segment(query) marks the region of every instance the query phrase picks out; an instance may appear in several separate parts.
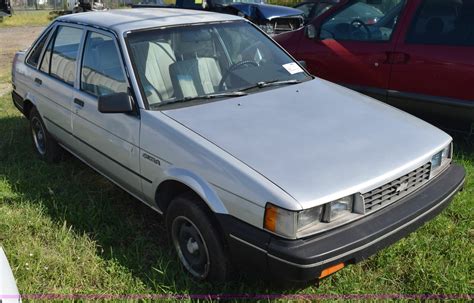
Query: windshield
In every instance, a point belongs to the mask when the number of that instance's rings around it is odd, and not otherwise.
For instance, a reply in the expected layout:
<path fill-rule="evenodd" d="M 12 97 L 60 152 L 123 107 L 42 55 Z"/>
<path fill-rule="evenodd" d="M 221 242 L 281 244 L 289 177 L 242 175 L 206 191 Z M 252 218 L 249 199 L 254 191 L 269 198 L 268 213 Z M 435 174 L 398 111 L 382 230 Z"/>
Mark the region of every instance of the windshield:
<path fill-rule="evenodd" d="M 229 22 L 167 28 L 131 33 L 127 38 L 133 64 L 143 94 L 152 109 L 164 104 L 194 100 L 201 96 L 226 97 L 243 95 L 240 91 L 251 92 L 251 87 L 258 89 L 280 85 L 289 85 L 310 77 L 284 52 L 269 38 L 263 34 L 252 25 L 245 21 Z M 272 85 L 265 85 L 272 81 Z"/>

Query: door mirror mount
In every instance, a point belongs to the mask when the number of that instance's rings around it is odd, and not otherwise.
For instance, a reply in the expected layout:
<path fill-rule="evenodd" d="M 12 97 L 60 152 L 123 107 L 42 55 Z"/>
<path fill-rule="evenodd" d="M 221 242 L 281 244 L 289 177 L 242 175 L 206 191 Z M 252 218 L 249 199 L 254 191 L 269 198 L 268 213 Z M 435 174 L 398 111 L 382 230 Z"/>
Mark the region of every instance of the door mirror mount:
<path fill-rule="evenodd" d="M 318 29 L 312 24 L 308 24 L 305 28 L 305 33 L 306 37 L 312 40 L 314 40 L 318 38 Z"/>
<path fill-rule="evenodd" d="M 98 97 L 98 108 L 99 112 L 104 113 L 129 113 L 133 111 L 133 106 L 131 98 L 128 93 L 120 92 L 122 93 L 115 93 Z"/>

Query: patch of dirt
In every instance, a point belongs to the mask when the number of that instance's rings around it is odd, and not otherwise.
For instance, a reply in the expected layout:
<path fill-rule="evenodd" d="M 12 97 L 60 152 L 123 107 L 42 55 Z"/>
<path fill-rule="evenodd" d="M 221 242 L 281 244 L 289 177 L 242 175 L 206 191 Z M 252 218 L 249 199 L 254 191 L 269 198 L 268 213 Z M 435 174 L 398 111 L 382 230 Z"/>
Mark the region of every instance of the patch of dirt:
<path fill-rule="evenodd" d="M 9 83 L 0 83 L 0 97 L 10 92 L 11 88 L 11 84 Z"/>
<path fill-rule="evenodd" d="M 14 54 L 19 50 L 29 47 L 32 43 L 39 35 L 44 28 L 43 26 L 31 26 L 29 27 L 14 27 L 0 28 L 0 78 L 3 78 L 8 75 L 11 71 L 11 66 Z M 2 95 L 5 88 L 4 83 L 0 83 L 0 95 Z M 7 87 L 7 92 L 9 89 Z"/>

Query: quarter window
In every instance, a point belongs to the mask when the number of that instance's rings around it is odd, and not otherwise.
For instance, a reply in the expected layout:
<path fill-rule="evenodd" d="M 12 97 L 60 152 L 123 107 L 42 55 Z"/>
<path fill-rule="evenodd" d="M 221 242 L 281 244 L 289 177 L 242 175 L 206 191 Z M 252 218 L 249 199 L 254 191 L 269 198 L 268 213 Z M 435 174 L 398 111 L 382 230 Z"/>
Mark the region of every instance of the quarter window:
<path fill-rule="evenodd" d="M 127 82 L 121 65 L 120 58 L 114 39 L 108 36 L 94 32 L 89 32 L 86 40 L 81 71 L 81 89 L 93 95 L 98 96 L 108 95 L 114 93 L 127 92 Z"/>
<path fill-rule="evenodd" d="M 74 85 L 75 75 L 76 60 L 80 42 L 82 35 L 82 29 L 65 26 L 60 26 L 56 35 L 52 52 L 50 67 L 50 75 L 72 85 Z"/>
<path fill-rule="evenodd" d="M 390 40 L 398 20 L 404 7 L 406 0 L 382 0 L 378 1 L 364 0 L 352 1 L 343 9 L 332 16 L 321 26 L 320 39 L 330 39 L 350 41 L 386 41 Z"/>
<path fill-rule="evenodd" d="M 470 0 L 424 0 L 411 25 L 409 33 L 407 37 L 407 43 L 416 44 L 431 44 L 444 45 L 461 46 L 465 45 L 474 46 L 474 29 L 473 25 L 474 15 L 474 1 Z"/>
<path fill-rule="evenodd" d="M 51 32 L 47 32 L 49 33 L 44 34 L 40 41 L 37 42 L 34 46 L 27 60 L 27 63 L 33 67 L 37 67 L 40 59 L 41 54 L 45 46 L 47 40 Z"/>
<path fill-rule="evenodd" d="M 44 53 L 42 61 L 41 60 L 40 70 L 44 72 L 49 74 L 50 65 L 51 57 L 52 47 L 54 40 L 54 35 L 50 40 L 47 47 Z"/>

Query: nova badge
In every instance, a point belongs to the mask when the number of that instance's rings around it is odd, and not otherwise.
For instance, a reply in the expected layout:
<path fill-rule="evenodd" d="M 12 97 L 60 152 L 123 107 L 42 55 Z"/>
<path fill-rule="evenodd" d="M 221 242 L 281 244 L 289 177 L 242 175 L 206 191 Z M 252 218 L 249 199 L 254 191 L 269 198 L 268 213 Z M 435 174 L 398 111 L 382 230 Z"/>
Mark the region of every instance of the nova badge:
<path fill-rule="evenodd" d="M 157 165 L 160 165 L 160 161 L 157 159 L 145 153 L 142 154 L 143 158 L 144 158 L 152 162 Z"/>

